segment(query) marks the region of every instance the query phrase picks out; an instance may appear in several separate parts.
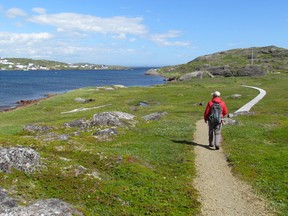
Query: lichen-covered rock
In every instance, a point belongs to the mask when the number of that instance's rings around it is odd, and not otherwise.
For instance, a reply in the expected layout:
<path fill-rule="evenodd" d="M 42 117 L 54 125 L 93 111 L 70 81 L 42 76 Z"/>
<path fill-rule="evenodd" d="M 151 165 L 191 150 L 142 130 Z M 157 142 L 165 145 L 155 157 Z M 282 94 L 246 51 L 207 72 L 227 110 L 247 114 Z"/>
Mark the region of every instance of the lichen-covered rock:
<path fill-rule="evenodd" d="M 162 117 L 163 116 L 169 113 L 165 112 L 156 112 L 158 113 L 154 113 L 144 116 L 143 118 L 147 121 L 156 120 L 160 120 Z"/>
<path fill-rule="evenodd" d="M 23 171 L 26 173 L 31 173 L 38 169 L 40 166 L 40 157 L 38 153 L 34 150 L 30 148 L 22 147 L 13 147 L 9 148 L 0 148 L 0 170 L 5 173 L 11 172 L 10 171 L 12 167 L 18 170 Z"/>
<path fill-rule="evenodd" d="M 70 216 L 74 215 L 79 216 L 84 216 L 84 214 L 76 209 L 70 204 L 58 199 L 54 199 L 40 200 L 33 204 L 29 206 L 21 206 L 17 205 L 15 201 L 8 197 L 6 193 L 2 193 L 0 191 L 0 196 L 3 195 L 0 199 L 0 212 L 0 216 L 32 216 L 37 215 L 54 216 L 58 215 L 65 216 Z M 8 202 L 13 204 L 12 205 L 8 205 L 4 203 L 4 205 L 1 201 L 3 200 L 10 201 Z"/>
<path fill-rule="evenodd" d="M 134 115 L 122 112 L 115 111 L 113 112 L 104 112 L 93 115 L 92 119 L 89 123 L 93 126 L 124 126 L 130 123 L 132 124 L 135 122 L 133 121 Z"/>
<path fill-rule="evenodd" d="M 51 130 L 53 128 L 45 125 L 38 125 L 32 124 L 34 125 L 28 125 L 24 126 L 23 130 L 26 131 L 34 133 L 37 132 L 47 132 Z"/>
<path fill-rule="evenodd" d="M 74 121 L 68 122 L 63 124 L 64 127 L 78 127 L 82 129 L 85 129 L 90 126 L 90 125 L 89 121 L 86 120 L 82 118 L 83 119 L 72 120 Z"/>
<path fill-rule="evenodd" d="M 104 129 L 96 132 L 92 135 L 101 136 L 106 136 L 117 135 L 118 133 L 117 129 L 115 128 L 106 128 L 108 129 Z"/>
<path fill-rule="evenodd" d="M 5 191 L 1 188 L 0 189 L 0 214 L 1 216 L 4 211 L 5 213 L 5 210 L 12 208 L 19 206 L 18 205 L 13 199 L 9 197 Z"/>

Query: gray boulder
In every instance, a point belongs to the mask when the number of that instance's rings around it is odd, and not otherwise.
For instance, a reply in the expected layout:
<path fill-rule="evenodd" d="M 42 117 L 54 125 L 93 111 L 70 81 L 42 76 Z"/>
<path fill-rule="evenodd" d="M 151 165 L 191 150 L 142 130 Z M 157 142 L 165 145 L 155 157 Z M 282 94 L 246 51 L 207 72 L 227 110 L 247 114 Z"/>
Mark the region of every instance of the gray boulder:
<path fill-rule="evenodd" d="M 214 76 L 223 76 L 228 77 L 233 76 L 232 70 L 231 70 L 230 66 L 214 66 L 210 67 L 210 66 L 206 68 L 205 69 Z"/>
<path fill-rule="evenodd" d="M 242 97 L 242 95 L 240 94 L 233 94 L 230 96 L 234 99 L 237 99 Z"/>
<path fill-rule="evenodd" d="M 74 120 L 70 122 L 68 122 L 63 124 L 64 127 L 72 127 L 87 128 L 89 126 L 89 122 L 88 124 L 87 121 L 84 119 L 76 119 L 78 120 Z"/>
<path fill-rule="evenodd" d="M 104 112 L 93 115 L 91 122 L 90 120 L 90 125 L 95 126 L 125 126 L 128 124 L 134 124 L 133 117 L 134 119 L 134 115 L 122 112 L 115 111 L 113 112 Z"/>
<path fill-rule="evenodd" d="M 104 137 L 113 135 L 117 135 L 118 133 L 117 129 L 113 128 L 106 128 L 108 129 L 104 129 L 96 132 L 92 135 L 100 136 Z"/>
<path fill-rule="evenodd" d="M 12 208 L 19 206 L 18 205 L 15 200 L 14 200 L 8 196 L 6 192 L 1 188 L 0 189 L 0 214 L 1 216 L 4 211 L 5 213 L 5 210 Z"/>
<path fill-rule="evenodd" d="M 183 81 L 190 80 L 193 78 L 198 78 L 202 79 L 204 75 L 204 72 L 200 71 L 193 71 L 195 72 L 188 73 L 184 75 L 179 78 L 179 81 Z"/>
<path fill-rule="evenodd" d="M 93 102 L 96 100 L 94 99 L 87 99 L 79 98 L 75 98 L 74 101 L 80 103 L 88 103 Z"/>
<path fill-rule="evenodd" d="M 38 153 L 34 150 L 30 148 L 22 147 L 12 147 L 10 148 L 0 148 L 0 170 L 5 173 L 6 173 L 10 172 L 11 168 L 14 168 L 18 170 L 23 171 L 26 173 L 31 173 L 38 169 L 40 166 L 40 157 Z"/>
<path fill-rule="evenodd" d="M 238 69 L 234 75 L 235 76 L 239 77 L 242 76 L 262 76 L 266 75 L 267 71 L 267 70 L 262 69 L 260 66 L 256 65 L 247 65 L 244 67 L 242 67 Z"/>
<path fill-rule="evenodd" d="M 29 132 L 33 133 L 38 132 L 47 132 L 51 130 L 53 128 L 45 125 L 41 125 L 31 124 L 33 125 L 28 125 L 24 126 L 23 130 Z"/>
<path fill-rule="evenodd" d="M 158 113 L 154 113 L 144 116 L 143 118 L 147 121 L 155 120 L 159 120 L 164 116 L 169 113 L 165 112 L 156 112 Z"/>
<path fill-rule="evenodd" d="M 0 187 L 0 216 L 32 216 L 37 215 L 54 216 L 58 215 L 67 216 L 73 216 L 71 215 L 80 216 L 84 216 L 84 214 L 76 209 L 70 204 L 58 199 L 54 199 L 40 200 L 29 206 L 19 206 L 14 200 L 7 196 L 7 195 Z"/>

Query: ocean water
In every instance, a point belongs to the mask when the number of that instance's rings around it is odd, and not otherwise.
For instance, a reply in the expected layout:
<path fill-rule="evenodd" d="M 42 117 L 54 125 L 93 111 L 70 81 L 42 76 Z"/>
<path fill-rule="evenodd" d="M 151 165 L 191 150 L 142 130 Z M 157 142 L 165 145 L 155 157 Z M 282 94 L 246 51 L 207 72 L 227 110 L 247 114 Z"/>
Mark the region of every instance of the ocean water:
<path fill-rule="evenodd" d="M 127 86 L 150 86 L 164 83 L 163 77 L 157 76 L 149 76 L 144 73 L 150 68 L 134 68 L 130 70 L 69 70 L 47 71 L 42 70 L 40 71 L 0 71 L 0 109 L 17 106 L 16 102 L 22 100 L 29 100 L 43 98 L 46 94 L 64 93 L 70 90 L 92 86 L 108 86 L 116 84 Z"/>

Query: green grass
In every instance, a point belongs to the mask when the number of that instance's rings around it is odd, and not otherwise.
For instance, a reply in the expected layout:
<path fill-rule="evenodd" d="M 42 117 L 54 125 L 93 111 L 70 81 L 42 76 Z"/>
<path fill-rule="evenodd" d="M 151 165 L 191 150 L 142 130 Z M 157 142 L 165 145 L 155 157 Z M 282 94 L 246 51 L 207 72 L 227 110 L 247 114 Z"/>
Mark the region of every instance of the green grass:
<path fill-rule="evenodd" d="M 234 174 L 240 178 L 250 183 L 258 193 L 270 200 L 270 207 L 276 211 L 279 215 L 285 215 L 285 212 L 288 212 L 288 161 L 288 148 L 287 144 L 288 138 L 288 121 L 287 96 L 285 92 L 287 91 L 287 76 L 268 77 L 261 80 L 261 87 L 267 91 L 266 97 L 250 110 L 256 114 L 249 116 L 240 116 L 235 119 L 241 124 L 224 128 L 225 145 L 224 143 L 225 150 L 228 156 L 228 160 L 232 166 Z"/>
<path fill-rule="evenodd" d="M 258 86 L 267 90 L 268 94 L 262 102 L 253 108 L 255 115 L 237 117 L 239 125 L 224 127 L 224 147 L 235 174 L 253 185 L 256 191 L 268 198 L 271 204 L 282 216 L 287 209 L 287 106 L 285 106 L 287 76 L 277 75 L 263 78 L 223 78 L 207 79 L 149 87 L 134 87 L 112 91 L 96 90 L 92 87 L 80 89 L 50 98 L 31 106 L 0 114 L 0 145 L 5 147 L 12 146 L 30 146 L 40 153 L 44 167 L 41 171 L 29 175 L 15 170 L 8 174 L 0 173 L 0 186 L 8 190 L 10 195 L 22 204 L 30 203 L 37 199 L 59 198 L 72 204 L 89 215 L 198 215 L 201 204 L 197 201 L 197 193 L 193 185 L 195 174 L 193 145 L 191 145 L 196 121 L 202 118 L 205 106 L 198 106 L 199 102 L 207 102 L 211 97 L 210 92 L 219 90 L 231 113 L 259 94 L 256 90 L 241 87 L 242 84 Z M 36 139 L 22 129 L 24 125 L 36 123 L 55 127 L 54 132 L 60 134 L 72 134 L 76 129 L 67 129 L 62 127 L 63 123 L 82 118 L 90 119 L 94 114 L 104 111 L 120 111 L 130 113 L 136 116 L 137 123 L 135 127 L 131 126 L 119 129 L 119 135 L 110 140 L 102 141 L 91 136 L 98 128 L 80 132 L 78 136 L 72 135 L 68 141 Z M 163 111 L 169 113 L 160 120 L 147 122 L 142 119 L 144 115 Z M 108 106 L 102 108 L 68 114 L 60 113 L 81 107 Z M 84 104 L 73 102 L 78 97 L 95 99 L 95 102 Z M 151 105 L 140 107 L 136 105 L 141 101 L 148 101 Z M 232 99 L 231 94 L 242 93 L 242 99 Z M 86 167 L 85 172 L 76 174 L 80 166 Z"/>

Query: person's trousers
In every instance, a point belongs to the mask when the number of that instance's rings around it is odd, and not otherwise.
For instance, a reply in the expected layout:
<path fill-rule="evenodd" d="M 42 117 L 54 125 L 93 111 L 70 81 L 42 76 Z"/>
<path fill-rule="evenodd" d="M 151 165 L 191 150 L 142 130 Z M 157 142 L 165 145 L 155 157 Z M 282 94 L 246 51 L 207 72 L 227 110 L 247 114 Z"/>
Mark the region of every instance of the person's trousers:
<path fill-rule="evenodd" d="M 221 137 L 221 132 L 222 124 L 219 124 L 215 126 L 209 123 L 209 144 L 210 146 L 214 146 L 219 148 L 220 147 Z"/>

